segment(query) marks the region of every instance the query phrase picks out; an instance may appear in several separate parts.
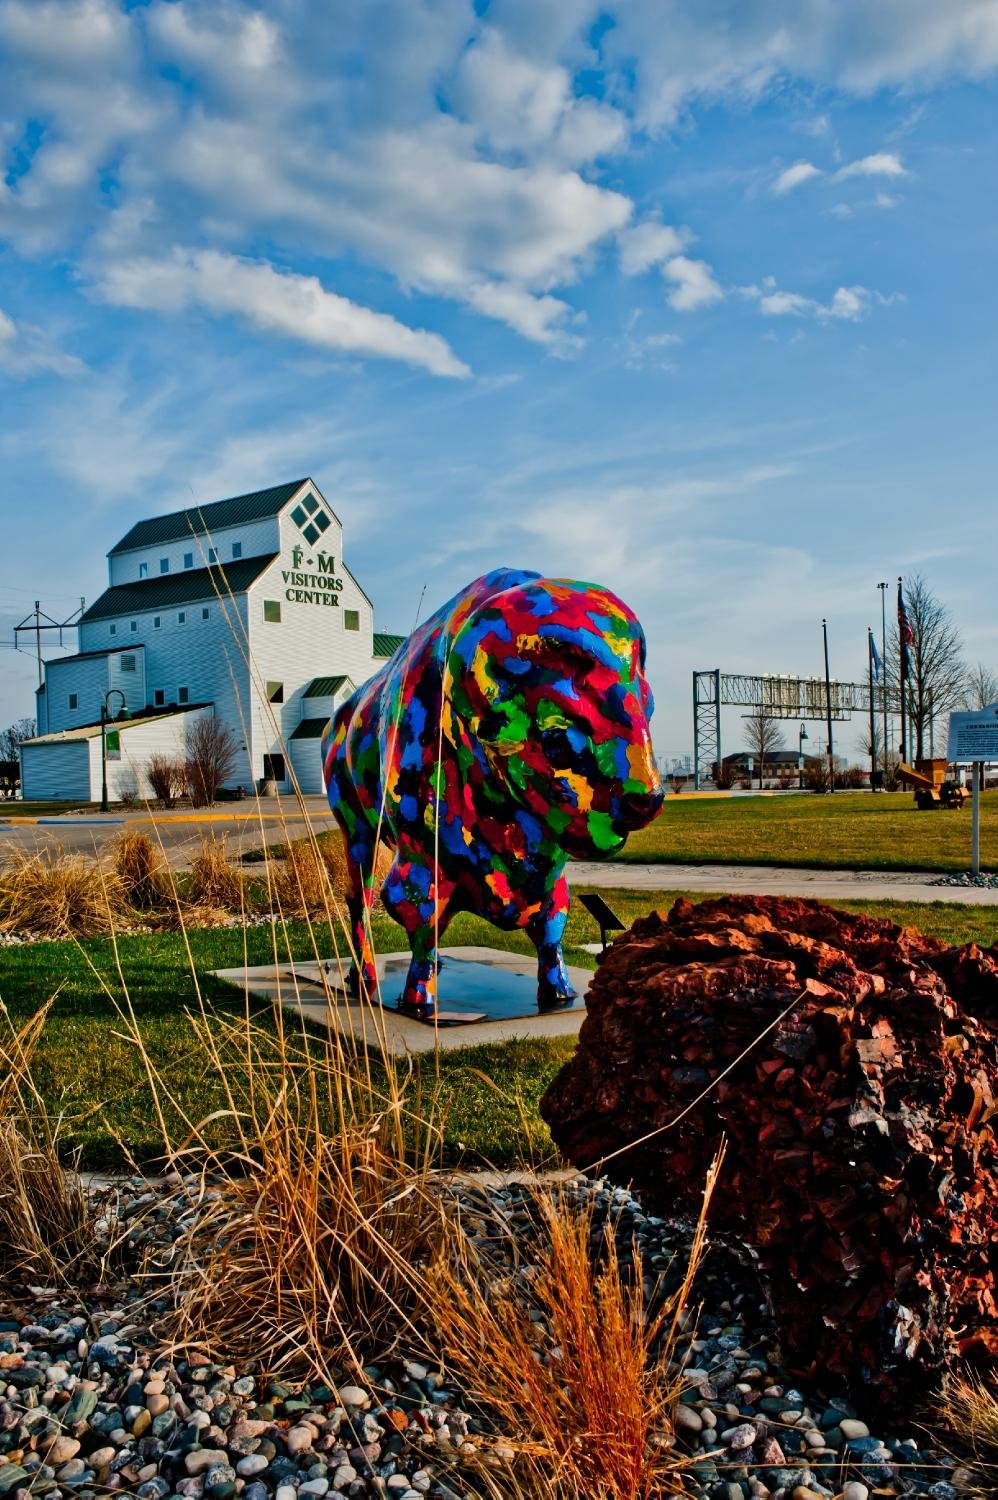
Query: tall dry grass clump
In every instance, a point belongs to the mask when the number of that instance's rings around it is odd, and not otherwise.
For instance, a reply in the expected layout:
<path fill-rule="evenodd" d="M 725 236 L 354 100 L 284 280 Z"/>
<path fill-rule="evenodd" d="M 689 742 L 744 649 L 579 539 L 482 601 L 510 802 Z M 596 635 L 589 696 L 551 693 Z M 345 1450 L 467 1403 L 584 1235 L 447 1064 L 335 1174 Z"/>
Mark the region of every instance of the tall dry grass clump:
<path fill-rule="evenodd" d="M 27 1284 L 42 1281 L 46 1284 L 66 1285 L 94 1271 L 94 1233 L 86 1198 L 76 1172 L 64 1171 L 59 1159 L 57 1126 L 51 1121 L 31 1077 L 31 1063 L 51 1002 L 47 1003 L 19 1030 L 15 1029 L 0 1003 L 0 1278 Z"/>
<path fill-rule="evenodd" d="M 975 1479 L 980 1479 L 980 1494 L 998 1494 L 998 1396 L 993 1383 L 987 1383 L 981 1375 L 969 1373 L 953 1373 L 944 1384 L 943 1401 L 936 1425 L 950 1442 L 954 1439 L 961 1450 L 970 1457 L 976 1468 Z"/>
<path fill-rule="evenodd" d="M 188 898 L 192 905 L 239 912 L 245 905 L 245 891 L 243 878 L 230 862 L 227 839 L 214 833 L 210 833 L 202 837 L 199 847 L 189 865 Z"/>
<path fill-rule="evenodd" d="M 133 907 L 143 911 L 149 911 L 163 904 L 170 897 L 171 887 L 169 870 L 160 848 L 144 831 L 133 827 L 126 827 L 110 846 L 111 865 L 120 880 L 126 899 Z"/>
<path fill-rule="evenodd" d="M 256 1362 L 264 1370 L 334 1378 L 333 1365 L 359 1369 L 402 1337 L 417 1337 L 416 1311 L 423 1269 L 441 1241 L 442 1208 L 430 1182 L 440 1133 L 408 1109 L 407 1082 L 388 1065 L 376 1079 L 364 1055 L 334 1033 L 327 1038 L 287 1032 L 278 1010 L 275 1033 L 244 1017 L 232 1020 L 208 1013 L 192 1018 L 210 1079 L 224 1094 L 226 1105 L 204 1121 L 190 1120 L 144 1053 L 146 1068 L 170 1163 L 183 1180 L 175 1207 L 186 1228 L 173 1244 L 167 1277 L 173 1306 L 161 1331 L 170 1342 Z M 167 1118 L 181 1121 L 181 1140 L 165 1126 Z M 163 1288 L 154 1262 L 149 1268 L 157 1296 Z M 124 1016 L 138 1046 L 142 1043 L 133 1017 Z"/>
<path fill-rule="evenodd" d="M 673 1415 L 683 1383 L 674 1348 L 705 1246 L 705 1213 L 721 1164 L 714 1162 L 681 1284 L 675 1292 L 649 1306 L 639 1256 L 625 1276 L 611 1219 L 595 1233 L 593 1197 L 578 1201 L 559 1190 L 538 1198 L 538 1236 L 529 1247 L 518 1241 L 521 1267 L 494 1272 L 465 1253 L 465 1241 L 452 1235 L 427 1276 L 428 1299 L 449 1372 L 502 1430 L 501 1445 L 513 1465 L 499 1493 L 640 1500 L 681 1488 L 675 1477 L 688 1461 L 674 1454 Z"/>
<path fill-rule="evenodd" d="M 342 837 L 338 831 L 334 834 L 296 840 L 288 844 L 283 860 L 269 863 L 269 877 L 273 904 L 286 919 L 324 918 L 337 912 L 345 897 L 348 881 L 346 858 Z M 387 875 L 392 856 L 382 845 L 378 851 L 375 868 L 376 886 L 381 884 Z"/>
<path fill-rule="evenodd" d="M 36 853 L 13 848 L 7 850 L 0 872 L 0 926 L 5 930 L 30 933 L 53 939 L 76 936 L 106 935 L 122 925 L 129 905 L 123 881 L 115 869 L 103 867 L 85 855 L 56 847 Z"/>

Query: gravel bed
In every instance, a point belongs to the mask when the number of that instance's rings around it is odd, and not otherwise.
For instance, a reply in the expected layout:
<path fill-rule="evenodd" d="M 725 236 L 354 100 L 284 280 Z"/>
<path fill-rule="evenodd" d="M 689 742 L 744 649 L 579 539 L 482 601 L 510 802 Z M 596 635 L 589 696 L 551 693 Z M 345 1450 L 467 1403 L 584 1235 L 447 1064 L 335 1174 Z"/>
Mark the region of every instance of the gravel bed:
<path fill-rule="evenodd" d="M 248 928 L 271 925 L 284 922 L 284 918 L 270 913 L 245 914 L 232 913 L 212 920 L 198 920 L 190 925 L 199 929 L 217 929 Z M 86 939 L 72 933 L 55 936 L 49 933 L 26 930 L 20 931 L 0 930 L 0 946 L 20 946 L 43 942 L 66 941 L 85 941 Z M 144 921 L 117 925 L 113 934 L 116 939 L 129 936 L 179 931 L 179 927 L 155 925 Z M 107 937 L 111 934 L 90 934 L 90 936 Z"/>
<path fill-rule="evenodd" d="M 933 879 L 927 884 L 937 887 L 954 887 L 988 889 L 998 889 L 998 873 L 982 873 L 975 875 L 965 872 Z"/>
<path fill-rule="evenodd" d="M 459 1497 L 486 1493 L 460 1460 L 484 1445 L 502 1462 L 502 1436 L 446 1377 L 418 1358 L 399 1357 L 323 1384 L 260 1379 L 255 1370 L 163 1350 L 149 1329 L 165 1302 L 141 1301 L 138 1283 L 126 1279 L 75 1298 L 37 1287 L 16 1300 L 0 1296 L 0 1496 L 16 1500 L 95 1500 L 111 1491 L 154 1500 L 185 1498 L 264 1500 Z M 688 1494 L 708 1500 L 803 1500 L 834 1496 L 857 1500 L 893 1494 L 955 1500 L 973 1479 L 919 1430 L 907 1426 L 870 1428 L 853 1406 L 794 1384 L 780 1369 L 764 1299 L 746 1251 L 732 1242 L 717 1242 L 709 1252 L 694 1292 L 701 1314 L 685 1324 L 678 1353 L 684 1362 L 682 1403 L 676 1414 L 677 1448 L 696 1460 L 683 1481 Z M 594 1240 L 610 1215 L 625 1264 L 637 1245 L 651 1301 L 680 1278 L 691 1237 L 690 1226 L 649 1217 L 623 1189 L 576 1180 L 562 1191 L 595 1198 Z M 509 1223 L 522 1264 L 537 1228 L 536 1185 L 460 1179 L 440 1188 L 457 1197 L 476 1248 L 502 1260 L 511 1242 L 494 1228 L 497 1213 Z M 132 1179 L 102 1192 L 106 1234 L 130 1225 L 130 1251 L 166 1250 L 178 1232 L 178 1191 Z"/>

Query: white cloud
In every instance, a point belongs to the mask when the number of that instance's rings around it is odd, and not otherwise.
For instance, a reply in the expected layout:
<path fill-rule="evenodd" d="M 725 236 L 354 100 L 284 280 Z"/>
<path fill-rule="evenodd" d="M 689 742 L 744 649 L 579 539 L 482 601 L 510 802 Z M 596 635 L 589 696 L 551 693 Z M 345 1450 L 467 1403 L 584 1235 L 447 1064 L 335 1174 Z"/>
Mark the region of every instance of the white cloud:
<path fill-rule="evenodd" d="M 885 303 L 891 300 L 860 286 L 839 287 L 827 304 L 795 292 L 782 291 L 776 288 L 771 278 L 767 278 L 762 287 L 742 288 L 744 294 L 757 299 L 762 315 L 772 317 L 812 317 L 820 321 L 857 321 L 865 315 L 873 301 Z"/>
<path fill-rule="evenodd" d="M 799 161 L 781 172 L 775 180 L 772 186 L 772 192 L 777 195 L 783 195 L 792 191 L 813 177 L 821 175 L 821 169 L 807 161 Z"/>
<path fill-rule="evenodd" d="M 669 304 L 677 311 L 690 312 L 710 305 L 724 298 L 724 291 L 714 278 L 711 267 L 704 261 L 691 259 L 685 256 L 675 256 L 666 262 L 662 269 L 664 278 L 672 285 L 668 295 Z"/>
<path fill-rule="evenodd" d="M 565 328 L 565 322 L 573 316 L 573 309 L 565 302 L 549 295 L 533 296 L 513 283 L 475 283 L 465 290 L 464 299 L 478 312 L 503 322 L 526 338 L 551 347 L 555 352 L 568 353 L 581 346 L 582 340 Z"/>
<path fill-rule="evenodd" d="M 86 367 L 82 360 L 54 348 L 41 330 L 31 325 L 17 323 L 0 308 L 0 369 L 16 376 L 29 376 L 42 373 L 50 373 L 62 376 L 73 376 L 82 373 Z"/>
<path fill-rule="evenodd" d="M 621 271 L 628 276 L 638 275 L 681 253 L 689 242 L 690 236 L 686 230 L 677 229 L 656 220 L 648 220 L 623 230 L 618 238 Z"/>
<path fill-rule="evenodd" d="M 839 181 L 859 176 L 881 176 L 896 177 L 906 175 L 906 170 L 895 153 L 877 152 L 849 163 L 836 172 L 834 180 Z"/>
<path fill-rule="evenodd" d="M 876 195 L 874 202 L 874 206 L 878 208 L 887 210 L 892 209 L 898 206 L 902 200 L 898 196 L 881 192 Z"/>
<path fill-rule="evenodd" d="M 334 351 L 399 360 L 443 376 L 462 377 L 471 373 L 439 335 L 410 328 L 388 315 L 373 311 L 324 288 L 316 277 L 280 272 L 267 262 L 250 261 L 214 251 L 189 252 L 178 249 L 167 259 L 139 258 L 112 264 L 101 274 L 97 289 L 103 299 L 115 305 L 174 312 L 195 306 L 210 313 L 235 315 L 259 329 Z"/>

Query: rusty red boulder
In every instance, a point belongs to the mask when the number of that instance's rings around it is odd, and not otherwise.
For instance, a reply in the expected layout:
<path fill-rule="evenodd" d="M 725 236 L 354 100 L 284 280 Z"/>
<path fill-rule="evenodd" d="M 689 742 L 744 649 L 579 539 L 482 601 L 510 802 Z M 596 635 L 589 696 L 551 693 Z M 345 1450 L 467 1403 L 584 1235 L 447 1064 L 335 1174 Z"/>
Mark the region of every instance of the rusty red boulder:
<path fill-rule="evenodd" d="M 548 1088 L 540 1107 L 563 1154 L 588 1168 L 617 1153 L 607 1171 L 634 1185 L 659 1214 L 697 1210 L 708 1165 L 723 1136 L 728 1142 L 723 1177 L 710 1211 L 713 1223 L 738 1233 L 757 1253 L 767 1278 L 788 1367 L 912 1402 L 954 1353 L 991 1362 L 998 1356 L 998 1308 L 995 1285 L 998 1201 L 996 1020 L 998 1016 L 998 952 L 971 945 L 958 949 L 884 921 L 842 913 L 815 902 L 736 896 L 642 918 L 604 956 L 590 990 L 578 1051 Z"/>

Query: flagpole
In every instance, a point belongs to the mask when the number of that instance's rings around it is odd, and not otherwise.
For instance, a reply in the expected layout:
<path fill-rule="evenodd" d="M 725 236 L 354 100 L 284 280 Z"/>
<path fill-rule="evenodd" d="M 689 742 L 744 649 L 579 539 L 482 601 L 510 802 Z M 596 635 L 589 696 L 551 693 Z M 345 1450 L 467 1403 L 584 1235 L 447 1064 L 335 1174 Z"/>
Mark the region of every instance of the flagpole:
<path fill-rule="evenodd" d="M 898 579 L 898 614 L 900 725 L 900 760 L 906 762 L 906 718 L 905 695 L 907 683 L 907 646 L 904 636 L 903 613 L 902 578 L 899 574 Z"/>
<path fill-rule="evenodd" d="M 824 652 L 827 728 L 828 739 L 827 750 L 828 755 L 829 793 L 834 793 L 834 760 L 832 730 L 832 705 L 828 649 L 827 624 L 823 617 L 822 621 Z"/>
<path fill-rule="evenodd" d="M 875 737 L 874 671 L 873 660 L 873 630 L 868 626 L 868 662 L 869 684 L 869 716 L 871 771 L 870 786 L 873 791 L 877 764 Z"/>
<path fill-rule="evenodd" d="M 881 593 L 882 615 L 882 645 L 881 684 L 883 723 L 883 748 L 884 790 L 888 787 L 889 754 L 888 715 L 887 652 L 886 623 L 886 591 L 888 586 L 885 581 L 878 583 L 878 588 Z"/>

